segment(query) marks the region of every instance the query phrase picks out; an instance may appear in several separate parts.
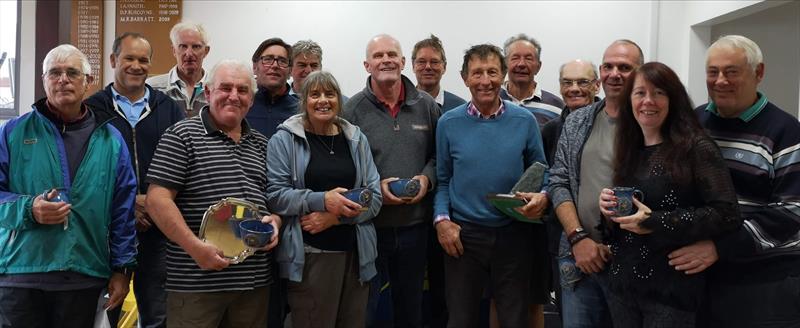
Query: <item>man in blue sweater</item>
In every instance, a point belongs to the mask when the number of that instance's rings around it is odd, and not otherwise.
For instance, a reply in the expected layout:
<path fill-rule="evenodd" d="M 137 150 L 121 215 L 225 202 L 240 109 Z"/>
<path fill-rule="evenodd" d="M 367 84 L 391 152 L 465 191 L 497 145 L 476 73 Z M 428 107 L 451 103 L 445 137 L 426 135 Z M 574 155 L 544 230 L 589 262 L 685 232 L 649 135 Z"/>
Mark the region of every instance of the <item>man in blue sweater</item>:
<path fill-rule="evenodd" d="M 534 162 L 546 163 L 539 130 L 534 116 L 527 110 L 499 98 L 500 87 L 507 68 L 501 51 L 496 45 L 476 45 L 465 52 L 461 75 L 472 96 L 471 101 L 444 114 L 439 121 L 436 136 L 437 179 L 439 183 L 434 202 L 434 223 L 440 243 L 449 256 L 445 256 L 445 273 L 447 306 L 450 314 L 448 327 L 473 327 L 478 320 L 479 305 L 484 286 L 488 282 L 496 301 L 500 325 L 506 327 L 524 327 L 528 325 L 528 317 L 530 266 L 530 226 L 514 220 L 495 209 L 486 199 L 488 193 L 507 193 L 519 179 L 526 168 Z M 521 209 L 526 216 L 539 217 L 547 205 L 547 196 L 542 193 L 526 194 L 531 200 Z"/>
<path fill-rule="evenodd" d="M 764 76 L 763 56 L 757 44 L 748 38 L 728 34 L 709 46 L 706 62 L 706 81 L 710 102 L 697 108 L 700 121 L 717 143 L 729 167 L 736 191 L 744 223 L 738 230 L 709 242 L 685 247 L 670 254 L 671 264 L 680 270 L 690 270 L 699 264 L 702 270 L 718 258 L 719 262 L 710 270 L 709 287 L 709 322 L 700 321 L 700 326 L 717 327 L 800 327 L 800 308 L 797 301 L 800 294 L 800 156 L 800 124 L 796 119 L 773 104 L 757 88 Z"/>

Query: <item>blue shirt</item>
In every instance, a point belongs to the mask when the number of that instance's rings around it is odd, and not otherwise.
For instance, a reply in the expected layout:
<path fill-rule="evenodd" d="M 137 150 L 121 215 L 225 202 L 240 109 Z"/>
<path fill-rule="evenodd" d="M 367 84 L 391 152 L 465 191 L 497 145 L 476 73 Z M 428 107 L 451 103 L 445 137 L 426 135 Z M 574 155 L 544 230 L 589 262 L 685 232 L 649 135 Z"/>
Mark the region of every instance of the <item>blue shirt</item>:
<path fill-rule="evenodd" d="M 149 88 L 145 88 L 145 95 L 137 101 L 132 103 L 128 98 L 118 93 L 112 86 L 111 90 L 113 94 L 114 102 L 118 110 L 122 111 L 131 126 L 134 127 L 139 120 L 148 103 L 150 94 Z"/>

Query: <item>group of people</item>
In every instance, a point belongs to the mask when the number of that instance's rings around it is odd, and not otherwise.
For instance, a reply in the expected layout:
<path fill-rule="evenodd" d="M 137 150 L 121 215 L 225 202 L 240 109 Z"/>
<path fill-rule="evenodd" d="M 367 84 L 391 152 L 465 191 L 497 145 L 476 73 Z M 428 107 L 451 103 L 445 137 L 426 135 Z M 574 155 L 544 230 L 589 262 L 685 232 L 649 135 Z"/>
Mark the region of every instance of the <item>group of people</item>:
<path fill-rule="evenodd" d="M 310 39 L 290 45 L 279 38 L 266 39 L 255 49 L 250 62 L 223 59 L 206 72 L 202 63 L 211 48 L 201 25 L 182 21 L 169 32 L 176 64 L 167 74 L 148 77 L 153 50 L 144 35 L 126 32 L 115 39 L 110 59 L 115 81 L 85 100 L 87 87 L 94 79 L 87 57 L 71 44 L 51 49 L 42 65 L 46 97 L 34 103 L 32 111 L 0 127 L 0 325 L 14 327 L 91 327 L 101 294 L 113 325 L 132 276 L 141 327 L 281 327 L 288 307 L 293 327 L 374 327 L 382 289 L 389 285 L 395 327 L 478 327 L 482 300 L 490 300 L 492 327 L 543 327 L 543 308 L 555 289 L 564 327 L 787 327 L 800 323 L 800 256 L 800 123 L 756 90 L 764 75 L 763 55 L 755 42 L 737 35 L 724 36 L 710 46 L 705 60 L 709 103 L 695 108 L 677 74 L 661 62 L 644 63 L 643 51 L 631 40 L 616 40 L 604 51 L 600 65 L 578 59 L 563 64 L 559 71 L 560 97 L 543 90 L 535 79 L 541 67 L 541 44 L 522 33 L 508 39 L 502 48 L 487 43 L 466 49 L 460 74 L 472 97 L 467 101 L 443 89 L 440 82 L 448 64 L 441 41 L 434 35 L 415 44 L 411 58 L 417 84 L 401 73 L 407 62 L 398 40 L 384 33 L 369 39 L 363 64 L 368 76 L 363 90 L 347 99 L 334 76 L 322 70 L 322 48 Z M 268 244 L 240 263 L 232 264 L 216 246 L 198 237 L 204 212 L 225 197 L 243 198 L 258 206 L 260 220 L 275 229 Z M 541 189 L 516 194 L 525 204 L 515 210 L 544 224 L 523 222 L 504 215 L 486 200 L 487 194 L 507 193 L 535 162 L 550 166 Z M 633 214 L 614 212 L 620 199 L 613 187 L 632 187 L 641 191 Z M 420 190 L 414 197 L 397 196 L 389 185 L 400 179 L 418 180 Z M 362 204 L 344 196 L 344 191 L 365 188 L 374 195 Z M 423 285 L 427 276 L 431 302 L 423 312 Z"/>

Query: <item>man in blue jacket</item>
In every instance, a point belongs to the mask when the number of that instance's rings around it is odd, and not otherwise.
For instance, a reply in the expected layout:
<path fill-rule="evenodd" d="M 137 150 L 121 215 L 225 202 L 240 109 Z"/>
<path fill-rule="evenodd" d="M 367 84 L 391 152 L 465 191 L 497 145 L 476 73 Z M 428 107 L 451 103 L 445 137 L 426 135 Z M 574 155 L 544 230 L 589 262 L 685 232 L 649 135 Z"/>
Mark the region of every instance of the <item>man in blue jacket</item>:
<path fill-rule="evenodd" d="M 0 252 L 0 325 L 16 327 L 92 327 L 100 290 L 107 286 L 111 299 L 103 306 L 110 309 L 119 306 L 128 292 L 130 273 L 136 264 L 136 246 L 134 222 L 134 205 L 136 181 L 128 150 L 118 130 L 108 123 L 112 118 L 104 113 L 91 111 L 81 102 L 92 79 L 88 58 L 72 45 L 65 44 L 52 49 L 44 58 L 42 79 L 47 97 L 36 102 L 32 111 L 5 124 L 0 130 Z"/>
<path fill-rule="evenodd" d="M 172 98 L 144 83 L 151 66 L 152 49 L 148 41 L 141 34 L 126 32 L 114 40 L 110 59 L 114 74 L 114 82 L 88 99 L 86 103 L 95 112 L 101 111 L 113 118 L 110 123 L 120 131 L 127 145 L 135 171 L 138 184 L 135 210 L 136 226 L 138 233 L 138 264 L 133 286 L 138 305 L 139 323 L 142 327 L 166 327 L 166 294 L 164 287 L 166 276 L 165 258 L 166 254 L 166 240 L 163 234 L 152 222 L 145 209 L 145 196 L 148 184 L 143 181 L 159 140 L 166 129 L 184 118 L 184 112 Z M 113 326 L 118 318 L 119 311 L 109 314 Z"/>

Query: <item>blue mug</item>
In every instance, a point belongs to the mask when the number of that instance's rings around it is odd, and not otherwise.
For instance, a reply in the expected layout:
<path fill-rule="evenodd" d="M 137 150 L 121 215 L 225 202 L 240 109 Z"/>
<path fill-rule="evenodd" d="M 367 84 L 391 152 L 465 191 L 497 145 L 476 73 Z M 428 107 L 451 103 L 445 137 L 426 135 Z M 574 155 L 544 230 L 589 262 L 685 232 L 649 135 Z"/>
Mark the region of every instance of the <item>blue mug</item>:
<path fill-rule="evenodd" d="M 356 188 L 343 192 L 342 195 L 347 199 L 359 204 L 361 207 L 360 211 L 367 211 L 373 196 L 372 190 L 365 188 Z"/>
<path fill-rule="evenodd" d="M 627 216 L 635 213 L 635 207 L 633 203 L 633 197 L 636 197 L 639 201 L 643 201 L 644 194 L 639 190 L 632 187 L 615 187 L 611 189 L 613 190 L 614 194 L 617 198 L 616 206 L 608 209 L 615 212 L 615 216 Z"/>
<path fill-rule="evenodd" d="M 268 245 L 274 231 L 273 225 L 261 222 L 259 219 L 247 219 L 239 222 L 240 235 L 243 242 L 247 247 L 256 248 L 261 248 Z"/>
<path fill-rule="evenodd" d="M 390 192 L 399 198 L 406 200 L 410 200 L 417 196 L 420 191 L 421 185 L 419 180 L 415 179 L 400 179 L 390 182 L 388 185 Z"/>
<path fill-rule="evenodd" d="M 70 203 L 69 193 L 66 188 L 50 188 L 52 189 L 45 190 L 42 195 L 42 199 L 46 201 L 53 202 L 64 202 L 68 204 Z M 67 230 L 69 227 L 69 218 L 63 223 L 63 230 Z M 56 193 L 52 198 L 48 198 L 48 194 L 55 189 Z"/>
<path fill-rule="evenodd" d="M 68 190 L 65 188 L 50 188 L 52 189 L 45 190 L 42 195 L 42 198 L 47 201 L 52 202 L 61 202 L 70 203 Z M 56 194 L 52 198 L 48 198 L 48 194 L 54 189 L 56 190 Z"/>

